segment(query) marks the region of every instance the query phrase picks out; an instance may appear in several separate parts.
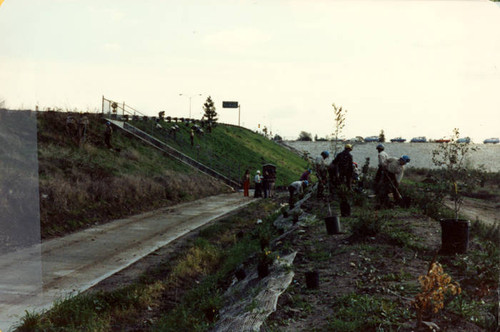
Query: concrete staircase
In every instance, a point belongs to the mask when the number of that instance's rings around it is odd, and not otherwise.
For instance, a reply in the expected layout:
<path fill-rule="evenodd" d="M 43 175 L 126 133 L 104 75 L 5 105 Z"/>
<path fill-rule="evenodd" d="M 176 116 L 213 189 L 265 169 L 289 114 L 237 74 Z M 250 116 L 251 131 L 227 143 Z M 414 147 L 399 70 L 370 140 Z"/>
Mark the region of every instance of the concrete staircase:
<path fill-rule="evenodd" d="M 239 183 L 214 170 L 195 160 L 163 142 L 124 121 L 121 121 L 107 118 L 107 121 L 111 122 L 115 127 L 119 128 L 129 134 L 140 139 L 150 145 L 158 149 L 169 156 L 187 165 L 223 182 L 234 190 L 238 189 L 241 185 Z"/>

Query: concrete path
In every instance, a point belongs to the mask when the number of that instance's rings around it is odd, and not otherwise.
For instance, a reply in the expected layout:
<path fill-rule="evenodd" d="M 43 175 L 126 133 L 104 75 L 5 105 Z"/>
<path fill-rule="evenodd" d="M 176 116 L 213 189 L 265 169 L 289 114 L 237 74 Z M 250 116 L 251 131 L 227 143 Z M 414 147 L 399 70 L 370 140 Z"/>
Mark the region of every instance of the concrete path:
<path fill-rule="evenodd" d="M 123 269 L 181 236 L 221 216 L 250 203 L 254 200 L 245 196 L 241 193 L 234 193 L 214 196 L 115 221 L 63 237 L 47 241 L 40 245 L 0 256 L 0 330 L 4 332 L 12 329 L 27 310 L 39 312 L 50 308 L 55 300 L 62 299 L 86 290 L 115 273 Z"/>

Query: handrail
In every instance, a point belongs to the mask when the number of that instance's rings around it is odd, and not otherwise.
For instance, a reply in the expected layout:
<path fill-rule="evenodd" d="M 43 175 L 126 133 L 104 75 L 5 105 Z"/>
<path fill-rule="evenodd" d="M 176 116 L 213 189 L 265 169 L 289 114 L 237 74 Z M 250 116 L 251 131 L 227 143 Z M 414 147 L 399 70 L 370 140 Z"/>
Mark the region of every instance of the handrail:
<path fill-rule="evenodd" d="M 223 175 L 186 155 L 165 143 L 161 141 L 141 130 L 125 122 L 124 121 L 123 127 L 119 126 L 123 130 L 132 134 L 138 137 L 166 153 L 172 157 L 192 167 L 196 168 L 206 174 L 222 181 L 226 184 L 234 189 L 240 188 L 240 184 Z"/>
<path fill-rule="evenodd" d="M 106 97 L 102 96 L 102 113 L 108 113 L 108 115 L 114 114 L 118 113 L 117 109 L 123 110 L 122 111 L 122 115 L 128 114 L 133 116 L 138 114 L 142 116 L 147 116 L 147 115 L 137 110 L 130 106 L 125 104 L 125 102 L 121 103 L 118 102 L 110 99 L 104 98 Z M 105 105 L 107 101 L 107 112 L 105 112 Z M 116 107 L 112 107 L 114 103 Z"/>

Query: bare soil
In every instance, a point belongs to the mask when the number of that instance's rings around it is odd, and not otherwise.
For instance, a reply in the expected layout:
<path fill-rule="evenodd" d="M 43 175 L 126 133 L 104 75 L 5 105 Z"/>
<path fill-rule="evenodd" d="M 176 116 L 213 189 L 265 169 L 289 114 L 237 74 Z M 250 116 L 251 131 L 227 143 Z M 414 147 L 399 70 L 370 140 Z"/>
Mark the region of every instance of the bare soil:
<path fill-rule="evenodd" d="M 462 214 L 469 218 L 472 222 L 478 220 L 487 224 L 492 225 L 498 225 L 500 222 L 500 203 L 497 198 L 492 201 L 480 200 L 482 199 L 463 197 L 463 203 L 460 210 L 460 214 Z M 445 205 L 453 210 L 453 201 L 446 201 Z"/>
<path fill-rule="evenodd" d="M 356 238 L 349 234 L 327 235 L 325 225 L 304 226 L 303 230 L 289 239 L 292 249 L 298 251 L 294 264 L 295 277 L 290 288 L 280 297 L 277 310 L 266 322 L 266 331 L 315 331 L 336 330 L 330 322 L 337 310 L 335 303 L 343 296 L 352 294 L 372 296 L 385 299 L 395 304 L 413 318 L 390 327 L 395 330 L 406 331 L 416 331 L 415 322 L 415 314 L 412 308 L 412 301 L 420 289 L 418 277 L 426 273 L 433 258 L 442 263 L 450 262 L 450 257 L 436 256 L 441 244 L 441 230 L 438 222 L 418 214 L 404 213 L 396 218 L 396 227 L 410 231 L 417 247 L 411 249 L 403 246 L 390 236 L 382 233 L 372 237 Z M 454 331 L 484 331 L 480 328 L 446 309 L 441 313 L 427 318 L 443 330 Z M 319 271 L 320 284 L 318 289 L 307 289 L 305 273 L 312 270 Z M 308 202 L 310 210 L 324 209 L 324 202 Z M 493 288 L 482 300 L 489 301 L 499 301 Z M 463 277 L 453 270 L 445 271 L 455 280 L 459 281 Z M 342 223 L 345 228 L 357 215 L 356 211 L 350 218 L 343 218 Z M 473 241 L 469 244 L 471 249 L 479 249 Z M 422 327 L 421 331 L 430 330 Z"/>

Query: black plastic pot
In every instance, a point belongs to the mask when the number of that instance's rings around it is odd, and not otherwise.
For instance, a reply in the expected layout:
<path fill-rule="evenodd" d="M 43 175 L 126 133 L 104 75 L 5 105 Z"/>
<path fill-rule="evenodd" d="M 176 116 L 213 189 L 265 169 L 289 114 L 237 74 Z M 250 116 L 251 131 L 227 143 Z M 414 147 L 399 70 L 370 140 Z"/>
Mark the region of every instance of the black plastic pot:
<path fill-rule="evenodd" d="M 269 275 L 269 264 L 265 263 L 260 263 L 257 265 L 258 275 L 260 279 L 261 277 L 261 279 Z"/>
<path fill-rule="evenodd" d="M 466 253 L 468 248 L 469 234 L 470 223 L 468 220 L 442 219 L 440 221 L 442 233 L 442 243 L 440 253 L 446 255 L 461 254 Z"/>
<path fill-rule="evenodd" d="M 345 200 L 341 200 L 340 202 L 340 206 L 341 216 L 344 217 L 349 217 L 351 214 L 351 208 L 349 202 Z"/>
<path fill-rule="evenodd" d="M 327 232 L 329 235 L 338 234 L 341 232 L 340 221 L 339 217 L 337 216 L 332 216 L 330 217 L 326 217 L 325 219 L 325 223 Z"/>
<path fill-rule="evenodd" d="M 308 289 L 317 289 L 319 286 L 319 275 L 318 271 L 309 271 L 305 273 L 306 281 L 306 285 Z"/>
<path fill-rule="evenodd" d="M 235 271 L 235 275 L 238 281 L 240 281 L 244 279 L 245 279 L 246 275 L 245 271 L 241 268 L 239 268 Z"/>

